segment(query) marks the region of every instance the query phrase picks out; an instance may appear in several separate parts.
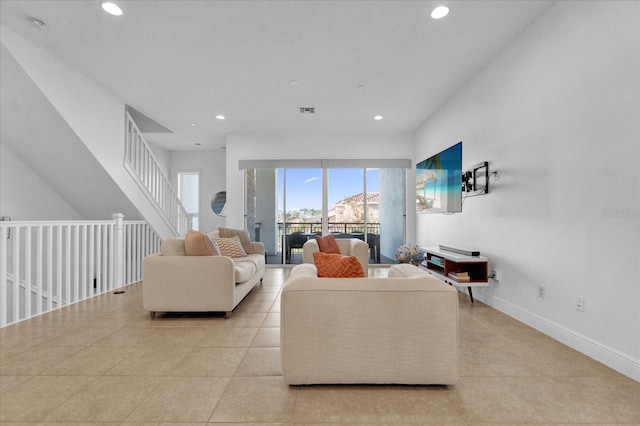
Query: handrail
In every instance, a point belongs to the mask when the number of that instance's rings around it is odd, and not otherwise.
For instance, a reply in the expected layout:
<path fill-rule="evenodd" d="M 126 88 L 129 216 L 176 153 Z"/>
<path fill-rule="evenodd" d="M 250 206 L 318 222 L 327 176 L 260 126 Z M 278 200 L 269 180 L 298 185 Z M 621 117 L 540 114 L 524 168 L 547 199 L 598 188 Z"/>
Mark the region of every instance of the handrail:
<path fill-rule="evenodd" d="M 174 231 L 175 235 L 185 235 L 189 227 L 189 217 L 176 192 L 168 179 L 161 170 L 158 162 L 131 116 L 129 112 L 125 112 L 125 136 L 124 163 L 125 167 L 160 214 L 167 225 Z"/>
<path fill-rule="evenodd" d="M 161 239 L 145 221 L 124 221 L 122 214 L 113 214 L 113 220 L 91 221 L 10 221 L 0 222 L 0 328 L 29 318 L 118 288 L 142 280 L 142 259 L 147 255 L 159 251 Z"/>

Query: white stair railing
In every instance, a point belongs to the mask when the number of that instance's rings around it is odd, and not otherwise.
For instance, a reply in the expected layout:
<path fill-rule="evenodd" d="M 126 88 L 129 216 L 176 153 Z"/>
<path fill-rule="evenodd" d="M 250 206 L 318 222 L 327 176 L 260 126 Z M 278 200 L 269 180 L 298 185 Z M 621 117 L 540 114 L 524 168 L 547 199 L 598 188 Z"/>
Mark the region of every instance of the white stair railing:
<path fill-rule="evenodd" d="M 161 240 L 145 221 L 124 221 L 122 214 L 114 214 L 111 221 L 18 221 L 0 222 L 0 328 L 32 317 L 118 288 L 142 280 L 142 259 L 147 255 L 159 251 Z"/>
<path fill-rule="evenodd" d="M 188 229 L 188 222 L 187 213 L 170 182 L 161 170 L 155 157 L 129 113 L 125 112 L 125 121 L 126 125 L 124 162 L 125 167 L 133 177 L 165 221 L 172 229 L 176 235 L 185 235 Z"/>

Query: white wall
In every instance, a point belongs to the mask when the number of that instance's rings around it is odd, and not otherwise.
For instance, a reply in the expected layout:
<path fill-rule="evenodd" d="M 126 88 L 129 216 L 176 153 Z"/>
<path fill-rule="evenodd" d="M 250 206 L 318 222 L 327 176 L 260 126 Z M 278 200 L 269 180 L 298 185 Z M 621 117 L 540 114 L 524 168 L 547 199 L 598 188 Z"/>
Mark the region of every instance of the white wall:
<path fill-rule="evenodd" d="M 466 199 L 461 215 L 418 215 L 416 222 L 418 242 L 423 245 L 443 244 L 478 249 L 490 259 L 490 266 L 504 272 L 500 283 L 476 292 L 474 296 L 640 381 L 640 182 L 638 171 L 640 151 L 640 2 L 558 2 L 419 129 L 416 135 L 416 162 L 462 139 L 465 166 L 486 160 L 502 174 L 489 195 Z M 576 295 L 585 297 L 585 312 L 575 310 Z M 537 298 L 537 283 L 546 285 L 546 298 Z"/>
<path fill-rule="evenodd" d="M 202 232 L 210 232 L 216 230 L 221 226 L 226 226 L 226 221 L 225 217 L 221 217 L 214 214 L 211 208 L 211 199 L 217 192 L 226 190 L 225 177 L 225 150 L 212 150 L 210 151 L 172 151 L 170 154 L 170 177 L 172 184 L 177 192 L 178 188 L 178 172 L 191 171 L 198 171 L 200 175 L 199 227 Z"/>
<path fill-rule="evenodd" d="M 125 105 L 123 100 L 94 81 L 90 79 L 23 39 L 3 26 L 1 30 L 2 42 L 20 65 L 77 135 L 142 215 L 163 239 L 173 235 L 171 229 L 167 226 L 154 206 L 123 166 L 124 138 L 124 119 Z"/>
<path fill-rule="evenodd" d="M 413 142 L 410 135 L 400 134 L 337 134 L 315 135 L 272 135 L 234 134 L 227 137 L 227 152 L 226 171 L 227 193 L 227 226 L 232 227 L 244 227 L 244 173 L 239 168 L 239 160 L 246 159 L 347 159 L 412 158 L 413 152 Z M 412 222 L 407 229 L 407 235 L 413 235 L 414 230 Z"/>
<path fill-rule="evenodd" d="M 0 144 L 0 216 L 10 216 L 12 220 L 21 221 L 46 220 L 82 220 L 86 219 L 79 213 L 45 181 L 4 144 Z"/>
<path fill-rule="evenodd" d="M 151 143 L 147 140 L 147 144 L 152 152 L 163 174 L 170 180 L 170 170 L 171 152 L 155 144 Z M 143 133 L 143 137 L 145 136 Z"/>

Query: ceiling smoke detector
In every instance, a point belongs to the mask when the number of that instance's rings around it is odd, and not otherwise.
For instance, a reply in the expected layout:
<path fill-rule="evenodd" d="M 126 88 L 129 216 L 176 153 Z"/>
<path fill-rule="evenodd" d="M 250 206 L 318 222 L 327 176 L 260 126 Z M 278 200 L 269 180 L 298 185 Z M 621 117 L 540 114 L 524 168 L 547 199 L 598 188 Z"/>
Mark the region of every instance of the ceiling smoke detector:
<path fill-rule="evenodd" d="M 25 19 L 30 27 L 38 30 L 42 30 L 46 28 L 46 23 L 43 21 L 34 17 L 29 16 Z"/>
<path fill-rule="evenodd" d="M 314 114 L 315 112 L 315 107 L 300 107 L 300 113 L 305 114 Z"/>

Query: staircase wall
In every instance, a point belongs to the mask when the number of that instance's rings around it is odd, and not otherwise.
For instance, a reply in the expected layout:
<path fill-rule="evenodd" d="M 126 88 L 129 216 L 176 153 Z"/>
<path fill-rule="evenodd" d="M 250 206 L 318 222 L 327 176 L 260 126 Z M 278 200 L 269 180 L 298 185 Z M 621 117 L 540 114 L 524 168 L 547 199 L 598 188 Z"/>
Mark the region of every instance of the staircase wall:
<path fill-rule="evenodd" d="M 3 27 L 0 31 L 3 48 L 3 60 L 10 55 L 51 105 L 69 129 L 72 136 L 67 135 L 60 143 L 79 142 L 71 146 L 61 146 L 60 155 L 47 158 L 49 162 L 54 161 L 55 169 L 61 173 L 70 168 L 80 171 L 70 183 L 81 188 L 85 180 L 99 181 L 98 190 L 90 191 L 97 198 L 108 202 L 102 203 L 97 199 L 87 203 L 80 190 L 77 196 L 59 187 L 65 184 L 55 185 L 55 189 L 74 207 L 84 204 L 103 204 L 109 211 L 90 219 L 98 219 L 123 210 L 128 219 L 137 214 L 146 220 L 163 239 L 174 235 L 173 231 L 169 228 L 153 205 L 123 166 L 125 101 L 94 81 L 90 79 Z M 39 144 L 42 149 L 29 149 L 35 162 L 39 151 L 49 152 L 52 146 L 50 138 L 37 140 L 30 138 L 27 142 L 32 145 Z M 3 85 L 11 86 L 11 82 L 5 81 L 8 77 L 3 74 Z M 73 161 L 76 152 L 85 161 Z M 19 132 L 14 130 L 12 139 L 18 137 Z M 87 162 L 95 162 L 89 167 L 82 167 Z M 20 146 L 20 141 L 14 141 L 15 146 Z M 13 125 L 9 122 L 2 125 Z M 45 158 L 39 158 L 44 163 Z"/>

